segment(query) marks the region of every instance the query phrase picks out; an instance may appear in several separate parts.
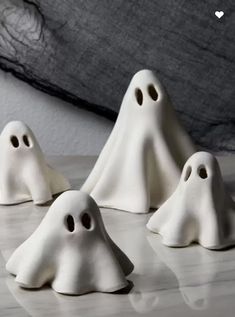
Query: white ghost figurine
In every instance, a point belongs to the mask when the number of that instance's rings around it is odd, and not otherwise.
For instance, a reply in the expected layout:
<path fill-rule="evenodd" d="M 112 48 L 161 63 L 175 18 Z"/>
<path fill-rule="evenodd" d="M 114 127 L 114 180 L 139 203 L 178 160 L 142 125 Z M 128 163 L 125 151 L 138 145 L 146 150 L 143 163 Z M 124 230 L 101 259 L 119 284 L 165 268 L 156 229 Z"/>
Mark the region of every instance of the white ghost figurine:
<path fill-rule="evenodd" d="M 226 191 L 224 185 L 218 163 L 214 156 L 206 152 L 197 152 L 188 159 L 183 169 L 181 178 L 177 188 L 171 196 L 153 215 L 147 223 L 147 227 L 150 231 L 161 234 L 163 244 L 173 247 L 180 247 L 187 246 L 193 242 L 197 242 L 207 249 L 220 249 L 235 244 L 235 203 Z"/>
<path fill-rule="evenodd" d="M 112 132 L 87 180 L 82 187 L 81 190 L 90 194 L 96 201 L 99 206 L 123 210 L 135 213 L 147 213 L 150 208 L 157 208 L 167 199 L 174 190 L 178 183 L 183 166 L 189 156 L 195 151 L 190 139 L 177 120 L 176 115 L 166 92 L 162 85 L 151 70 L 142 70 L 134 75 L 124 96 L 119 115 Z"/>
<path fill-rule="evenodd" d="M 34 204 L 42 204 L 51 200 L 53 195 L 60 193 L 70 188 L 68 181 L 59 173 L 47 165 L 45 159 L 38 143 L 31 129 L 25 124 L 19 121 L 12 121 L 7 124 L 0 135 L 0 204 L 8 205 L 20 203 L 33 200 Z"/>
<path fill-rule="evenodd" d="M 94 200 L 88 194 L 73 190 L 65 192 L 57 198 L 50 208 L 48 212 L 35 232 L 21 245 L 17 248 L 8 261 L 5 268 L 12 274 L 16 276 L 16 281 L 21 287 L 28 288 L 39 288 L 46 284 L 50 284 L 56 292 L 66 294 L 77 295 L 95 291 L 104 292 L 113 292 L 122 289 L 128 285 L 125 275 L 130 274 L 133 269 L 133 265 L 127 257 L 114 243 L 108 235 L 104 226 L 99 209 Z"/>

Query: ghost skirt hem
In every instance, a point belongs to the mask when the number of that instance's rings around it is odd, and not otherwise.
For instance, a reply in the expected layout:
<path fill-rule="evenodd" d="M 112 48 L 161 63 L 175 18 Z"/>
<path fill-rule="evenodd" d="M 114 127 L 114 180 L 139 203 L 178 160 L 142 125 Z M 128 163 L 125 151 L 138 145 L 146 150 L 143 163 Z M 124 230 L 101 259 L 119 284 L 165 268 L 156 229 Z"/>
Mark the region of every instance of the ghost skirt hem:
<path fill-rule="evenodd" d="M 225 242 L 222 244 L 210 245 L 206 245 L 202 243 L 199 242 L 200 245 L 209 250 L 215 251 L 220 250 L 226 249 L 227 248 L 231 248 L 235 246 L 235 240 L 232 240 L 226 243 Z"/>
<path fill-rule="evenodd" d="M 17 275 L 15 279 L 16 283 L 20 286 L 20 288 L 29 290 L 32 289 L 36 290 L 41 288 L 44 285 L 40 284 L 39 285 L 33 284 L 28 284 L 24 282 L 17 279 Z"/>
<path fill-rule="evenodd" d="M 196 240 L 184 241 L 186 242 L 180 241 L 175 241 L 169 240 L 166 238 L 164 238 L 164 234 L 163 234 L 159 231 L 158 231 L 147 224 L 146 227 L 154 234 L 158 234 L 161 238 L 162 244 L 168 247 L 175 248 L 182 248 L 187 247 L 196 243 L 200 246 L 206 249 L 213 251 L 222 250 L 227 248 L 231 248 L 235 246 L 235 240 L 229 240 L 231 241 L 215 244 L 206 244 L 200 241 Z"/>
<path fill-rule="evenodd" d="M 47 199 L 39 200 L 33 200 L 32 197 L 30 197 L 14 200 L 1 200 L 0 198 L 0 206 L 12 206 L 21 204 L 29 202 L 33 202 L 36 205 L 42 205 L 47 203 L 53 200 L 56 196 L 61 194 L 66 191 L 70 190 L 70 187 L 69 187 L 65 189 L 61 191 L 61 190 L 57 192 L 53 193 L 51 197 Z"/>
<path fill-rule="evenodd" d="M 64 295 L 73 296 L 78 296 L 94 292 L 109 293 L 113 293 L 119 290 L 121 290 L 128 286 L 128 282 L 127 281 L 125 282 L 120 284 L 113 287 L 103 289 L 92 287 L 90 288 L 77 291 L 67 290 L 68 291 L 55 287 L 56 286 L 52 286 L 52 289 L 56 292 Z"/>
<path fill-rule="evenodd" d="M 12 206 L 25 203 L 27 202 L 31 202 L 32 200 L 32 198 L 27 198 L 25 199 L 20 199 L 13 201 L 1 201 L 0 199 L 0 205 L 5 206 Z"/>
<path fill-rule="evenodd" d="M 100 208 L 108 209 L 119 210 L 117 211 L 127 212 L 135 214 L 145 214 L 149 213 L 149 209 L 148 211 L 137 211 L 133 209 L 122 207 L 115 206 L 111 204 L 110 205 L 108 204 L 104 204 L 97 202 L 99 203 L 97 203 Z"/>

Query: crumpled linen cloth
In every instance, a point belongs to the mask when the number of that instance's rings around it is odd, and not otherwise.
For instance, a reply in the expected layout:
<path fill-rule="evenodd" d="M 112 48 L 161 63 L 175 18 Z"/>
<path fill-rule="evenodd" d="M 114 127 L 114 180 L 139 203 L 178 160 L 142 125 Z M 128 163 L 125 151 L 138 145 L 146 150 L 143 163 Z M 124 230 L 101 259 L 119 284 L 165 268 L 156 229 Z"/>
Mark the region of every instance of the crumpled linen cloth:
<path fill-rule="evenodd" d="M 117 115 L 123 95 L 133 74 L 140 69 L 147 68 L 154 70 L 167 89 L 182 122 L 196 143 L 212 151 L 235 151 L 235 4 L 234 0 L 219 1 L 209 0 L 154 0 L 52 0 L 0 0 L 0 67 L 37 88 L 71 102 L 76 105 L 95 112 L 114 120 Z M 216 10 L 224 10 L 224 16 L 219 19 L 214 15 Z"/>

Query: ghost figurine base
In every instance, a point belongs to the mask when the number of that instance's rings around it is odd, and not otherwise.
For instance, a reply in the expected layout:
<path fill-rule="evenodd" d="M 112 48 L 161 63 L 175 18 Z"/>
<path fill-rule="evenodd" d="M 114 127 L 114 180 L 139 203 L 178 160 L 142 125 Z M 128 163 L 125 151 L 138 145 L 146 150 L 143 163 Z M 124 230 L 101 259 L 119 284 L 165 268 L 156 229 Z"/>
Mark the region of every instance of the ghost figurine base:
<path fill-rule="evenodd" d="M 94 200 L 87 194 L 77 191 L 67 191 L 58 197 L 50 208 L 48 212 L 35 232 L 21 245 L 17 248 L 8 261 L 5 268 L 12 274 L 16 276 L 16 281 L 22 288 L 39 288 L 48 283 L 56 292 L 69 295 L 78 295 L 90 292 L 114 292 L 126 287 L 128 283 L 125 276 L 131 273 L 133 269 L 133 265 L 127 257 L 116 245 L 107 234 L 101 216 L 99 209 Z"/>
<path fill-rule="evenodd" d="M 235 203 L 226 191 L 223 182 L 220 169 L 216 158 L 206 152 L 197 152 L 188 159 L 183 169 L 180 181 L 176 190 L 171 196 L 153 215 L 149 220 L 147 224 L 147 228 L 154 233 L 159 233 L 162 237 L 163 244 L 172 247 L 183 247 L 187 246 L 193 242 L 196 242 L 209 249 L 222 249 L 230 246 L 235 245 Z"/>
<path fill-rule="evenodd" d="M 190 139 L 178 121 L 175 113 L 168 96 L 164 88 L 153 72 L 149 70 L 142 70 L 135 74 L 131 81 L 123 99 L 119 114 L 115 125 L 112 132 L 87 180 L 82 187 L 81 190 L 91 195 L 100 207 L 104 207 L 123 210 L 135 213 L 148 213 L 150 208 L 157 208 L 170 196 L 177 186 L 184 163 L 195 150 L 193 145 Z"/>
<path fill-rule="evenodd" d="M 0 136 L 0 204 L 5 205 L 9 205 L 16 204 L 28 201 L 33 201 L 36 205 L 44 204 L 52 199 L 53 195 L 58 194 L 70 188 L 68 181 L 59 173 L 47 165 L 44 156 L 34 135 L 30 128 L 22 122 L 18 121 L 12 121 L 5 126 Z"/>

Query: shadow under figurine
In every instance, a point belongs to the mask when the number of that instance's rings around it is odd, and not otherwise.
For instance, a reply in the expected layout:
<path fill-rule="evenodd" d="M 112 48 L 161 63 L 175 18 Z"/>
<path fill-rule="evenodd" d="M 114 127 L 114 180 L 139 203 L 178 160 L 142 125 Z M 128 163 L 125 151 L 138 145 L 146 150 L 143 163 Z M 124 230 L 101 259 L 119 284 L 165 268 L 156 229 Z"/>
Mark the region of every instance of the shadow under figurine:
<path fill-rule="evenodd" d="M 123 210 L 135 213 L 148 213 L 150 208 L 157 208 L 172 194 L 178 183 L 184 163 L 195 151 L 194 147 L 190 139 L 178 121 L 176 115 L 169 98 L 164 88 L 151 70 L 142 70 L 134 75 L 126 92 L 123 99 L 118 118 L 110 136 L 103 149 L 93 169 L 81 190 L 90 194 L 96 201 L 99 206 Z"/>
<path fill-rule="evenodd" d="M 133 265 L 127 257 L 116 245 L 107 234 L 101 216 L 99 209 L 95 202 L 90 196 L 85 193 L 73 190 L 65 192 L 57 198 L 50 208 L 48 212 L 35 232 L 21 245 L 17 248 L 8 261 L 6 265 L 7 271 L 16 276 L 16 281 L 22 288 L 39 288 L 48 283 L 56 292 L 71 295 L 78 295 L 90 292 L 114 292 L 129 286 L 125 276 L 131 273 L 133 269 Z"/>
<path fill-rule="evenodd" d="M 31 129 L 25 124 L 19 121 L 12 121 L 7 124 L 0 135 L 0 204 L 7 205 L 16 204 L 32 200 L 36 204 L 43 204 L 51 200 L 53 195 L 66 191 L 70 188 L 68 181 L 58 172 L 49 166 L 47 164 L 41 149 Z"/>

